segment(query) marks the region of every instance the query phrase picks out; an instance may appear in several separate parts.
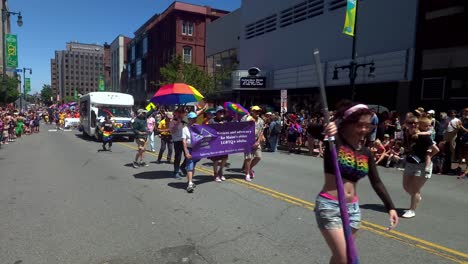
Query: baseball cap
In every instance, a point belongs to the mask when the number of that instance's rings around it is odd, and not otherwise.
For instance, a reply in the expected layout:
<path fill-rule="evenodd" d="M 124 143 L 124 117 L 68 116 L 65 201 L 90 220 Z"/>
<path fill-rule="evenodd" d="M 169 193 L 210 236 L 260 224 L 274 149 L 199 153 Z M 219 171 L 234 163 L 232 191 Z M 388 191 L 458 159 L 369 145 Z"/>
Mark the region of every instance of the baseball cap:
<path fill-rule="evenodd" d="M 195 112 L 191 112 L 187 114 L 187 118 L 191 119 L 196 118 L 197 118 L 197 114 Z"/>
<path fill-rule="evenodd" d="M 272 115 L 272 112 L 267 112 L 266 115 Z"/>
<path fill-rule="evenodd" d="M 430 110 L 426 113 L 431 114 L 435 114 L 435 111 L 434 110 Z"/>
<path fill-rule="evenodd" d="M 218 106 L 216 109 L 216 112 L 222 111 L 226 110 L 221 106 Z"/>
<path fill-rule="evenodd" d="M 147 113 L 147 111 L 143 109 L 138 109 L 137 113 L 139 114 L 143 113 Z"/>
<path fill-rule="evenodd" d="M 251 109 L 253 111 L 262 111 L 262 110 L 259 106 L 255 105 L 256 106 L 252 106 Z"/>
<path fill-rule="evenodd" d="M 390 137 L 389 134 L 384 134 L 385 139 L 386 138 L 389 138 Z"/>

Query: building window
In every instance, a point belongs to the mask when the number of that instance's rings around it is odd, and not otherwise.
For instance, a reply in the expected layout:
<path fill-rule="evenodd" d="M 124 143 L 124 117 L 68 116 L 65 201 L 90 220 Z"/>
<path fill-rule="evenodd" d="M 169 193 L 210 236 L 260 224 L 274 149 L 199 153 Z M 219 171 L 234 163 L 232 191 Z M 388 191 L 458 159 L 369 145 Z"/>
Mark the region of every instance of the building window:
<path fill-rule="evenodd" d="M 194 30 L 194 24 L 191 22 L 188 23 L 188 28 L 187 35 L 192 36 L 193 36 Z"/>
<path fill-rule="evenodd" d="M 183 21 L 182 24 L 182 35 L 187 35 L 188 27 L 188 23 L 185 21 Z"/>
<path fill-rule="evenodd" d="M 147 53 L 148 49 L 148 39 L 146 36 L 143 40 L 142 46 L 143 50 L 143 55 L 145 55 Z"/>
<path fill-rule="evenodd" d="M 192 47 L 187 46 L 183 48 L 183 58 L 185 63 L 192 63 Z"/>

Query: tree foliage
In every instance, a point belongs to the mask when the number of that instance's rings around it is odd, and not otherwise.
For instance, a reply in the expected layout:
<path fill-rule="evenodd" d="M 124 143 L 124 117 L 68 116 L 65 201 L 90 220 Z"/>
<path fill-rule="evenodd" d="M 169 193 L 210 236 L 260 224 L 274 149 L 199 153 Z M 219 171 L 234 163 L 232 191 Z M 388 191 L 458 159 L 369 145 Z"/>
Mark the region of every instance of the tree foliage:
<path fill-rule="evenodd" d="M 9 103 L 15 102 L 20 96 L 20 94 L 18 90 L 19 80 L 13 77 L 11 77 L 7 75 L 5 78 L 5 85 L 3 85 L 1 77 L 0 78 L 0 102 L 4 102 Z M 6 91 L 5 93 L 4 86 L 6 87 Z"/>
<path fill-rule="evenodd" d="M 40 96 L 43 103 L 47 104 L 51 104 L 52 102 L 51 97 L 53 96 L 51 86 L 47 84 L 44 84 L 40 93 Z"/>
<path fill-rule="evenodd" d="M 173 57 L 171 61 L 164 67 L 160 69 L 160 71 L 162 78 L 160 85 L 162 85 L 179 82 L 188 84 L 196 88 L 200 93 L 206 97 L 216 94 L 218 91 L 216 87 L 215 88 L 214 78 L 206 73 L 204 70 L 193 64 L 188 63 L 184 63 L 181 54 Z"/>

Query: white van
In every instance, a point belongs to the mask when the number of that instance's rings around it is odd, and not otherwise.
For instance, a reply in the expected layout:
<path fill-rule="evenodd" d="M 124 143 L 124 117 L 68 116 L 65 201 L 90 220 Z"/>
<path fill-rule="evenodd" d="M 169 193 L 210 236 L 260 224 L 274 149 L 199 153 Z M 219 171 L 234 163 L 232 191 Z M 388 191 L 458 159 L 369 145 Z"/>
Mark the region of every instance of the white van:
<path fill-rule="evenodd" d="M 92 92 L 84 95 L 80 98 L 80 130 L 82 130 L 84 136 L 90 136 L 96 138 L 96 140 L 101 141 L 102 139 L 102 133 L 99 129 L 106 116 L 110 116 L 115 125 L 114 136 L 128 136 L 130 141 L 134 141 L 134 134 L 131 123 L 131 118 L 132 108 L 134 104 L 134 99 L 132 95 L 114 92 Z"/>

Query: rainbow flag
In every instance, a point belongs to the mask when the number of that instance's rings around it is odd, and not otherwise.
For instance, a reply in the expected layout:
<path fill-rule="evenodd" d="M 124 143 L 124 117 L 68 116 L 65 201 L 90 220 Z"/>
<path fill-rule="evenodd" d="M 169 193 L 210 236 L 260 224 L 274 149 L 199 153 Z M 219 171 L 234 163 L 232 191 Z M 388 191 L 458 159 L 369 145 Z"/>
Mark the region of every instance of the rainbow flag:
<path fill-rule="evenodd" d="M 355 29 L 356 17 L 356 12 L 358 1 L 359 0 L 347 0 L 346 16 L 345 21 L 343 32 L 345 34 L 354 37 L 355 33 L 354 34 Z"/>
<path fill-rule="evenodd" d="M 102 138 L 104 142 L 108 141 L 112 139 L 112 132 L 103 131 L 103 133 Z"/>

